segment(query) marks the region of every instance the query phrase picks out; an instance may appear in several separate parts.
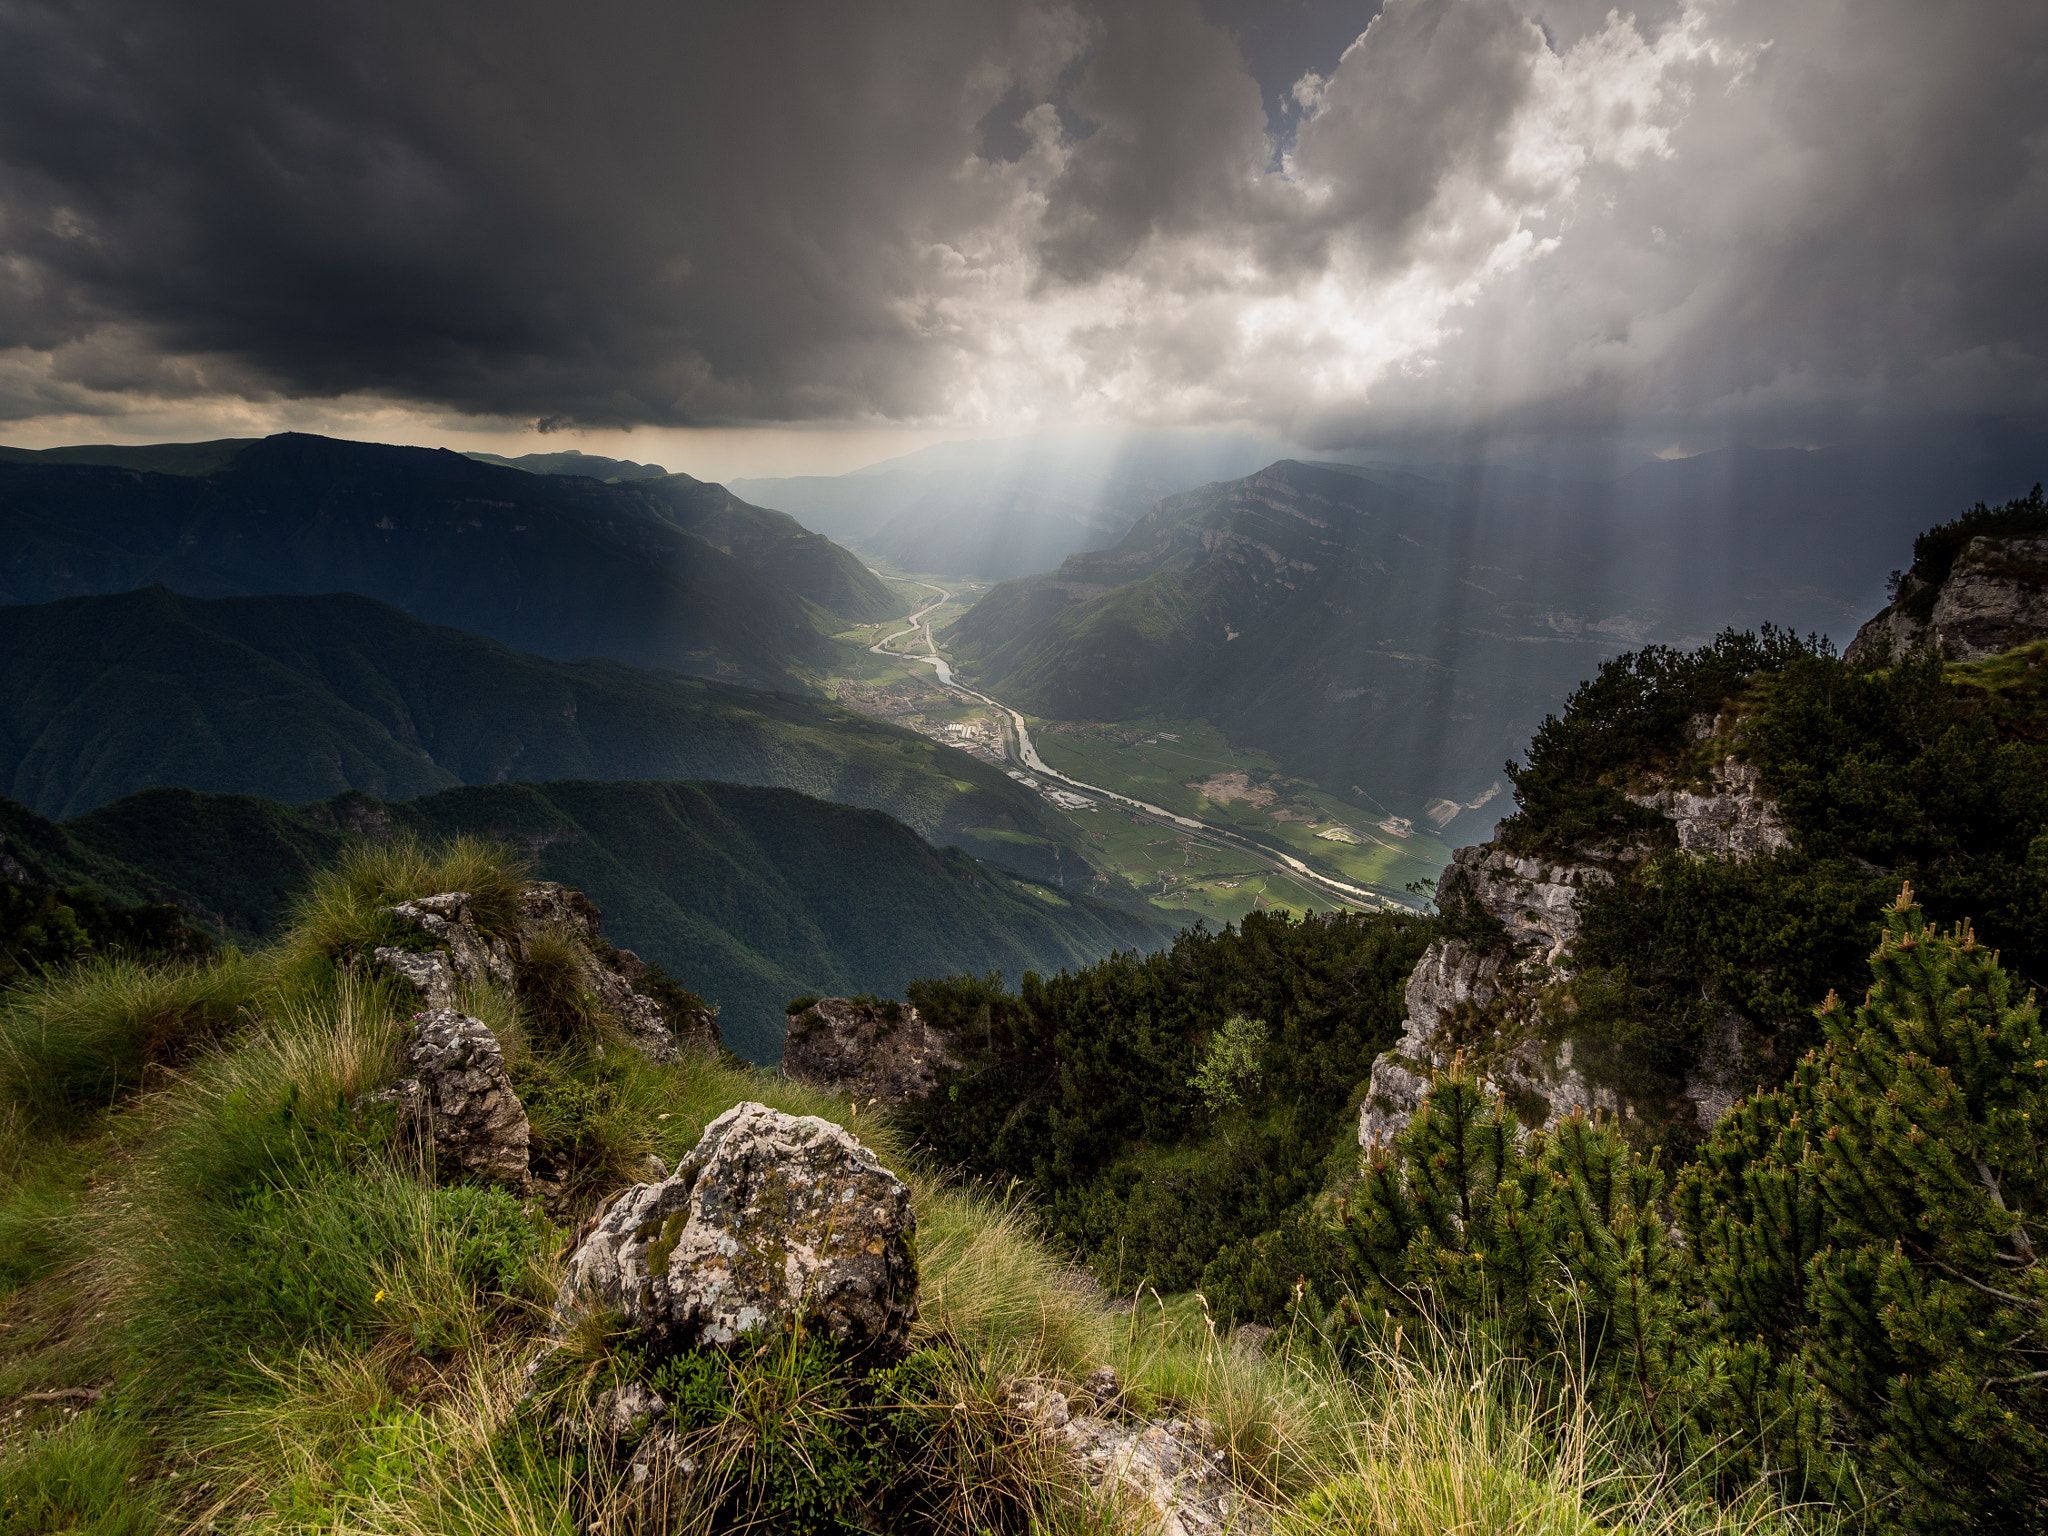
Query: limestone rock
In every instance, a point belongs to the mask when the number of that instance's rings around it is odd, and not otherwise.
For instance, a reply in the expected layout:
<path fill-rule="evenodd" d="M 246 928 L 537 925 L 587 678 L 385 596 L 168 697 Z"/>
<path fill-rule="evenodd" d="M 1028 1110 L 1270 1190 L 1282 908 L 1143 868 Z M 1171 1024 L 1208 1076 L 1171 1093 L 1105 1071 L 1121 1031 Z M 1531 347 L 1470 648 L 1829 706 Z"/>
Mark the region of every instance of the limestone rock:
<path fill-rule="evenodd" d="M 657 1063 L 672 1061 L 684 1048 L 717 1048 L 722 1039 L 714 1014 L 698 1010 L 673 1019 L 659 1002 L 636 991 L 632 983 L 646 976 L 646 965 L 631 951 L 615 949 L 600 937 L 601 913 L 581 892 L 554 882 L 530 882 L 522 888 L 519 900 L 520 956 L 525 959 L 529 943 L 540 933 L 554 931 L 571 937 L 583 953 L 582 980 L 617 1026 L 641 1053 Z"/>
<path fill-rule="evenodd" d="M 1540 960 L 1520 960 L 1511 949 L 1478 947 L 1461 940 L 1436 940 L 1430 945 L 1410 976 L 1405 993 L 1404 1035 L 1393 1049 L 1376 1057 L 1359 1119 L 1358 1142 L 1367 1149 L 1390 1145 L 1428 1096 L 1432 1074 L 1450 1067 L 1462 1051 L 1473 1051 L 1481 1064 L 1477 1082 L 1483 1093 L 1502 1092 L 1533 1123 L 1549 1129 L 1577 1110 L 1623 1110 L 1613 1092 L 1590 1084 L 1574 1063 L 1572 1041 L 1550 1043 L 1532 1036 L 1497 1045 L 1492 1036 L 1496 1026 L 1515 1034 L 1534 1004 L 1533 988 L 1553 972 Z"/>
<path fill-rule="evenodd" d="M 1118 1529 L 1156 1536 L 1211 1536 L 1263 1532 L 1269 1528 L 1263 1513 L 1234 1483 L 1228 1451 L 1217 1448 L 1215 1427 L 1199 1419 L 1138 1420 L 1121 1415 L 1121 1386 L 1113 1369 L 1101 1368 L 1072 1397 L 1041 1378 L 1015 1378 L 1004 1384 L 1001 1401 L 1005 1410 L 1066 1449 L 1076 1460 L 1093 1496 L 1106 1507 Z"/>
<path fill-rule="evenodd" d="M 503 939 L 481 932 L 471 911 L 468 892 L 446 892 L 401 902 L 381 909 L 412 924 L 448 950 L 449 963 L 459 981 L 474 986 L 496 985 L 510 988 L 514 979 L 510 950 Z"/>
<path fill-rule="evenodd" d="M 1897 600 L 1865 624 L 1846 650 L 1847 659 L 1856 660 L 1889 646 L 1893 655 L 1902 655 L 1922 645 L 1931 645 L 1950 661 L 1977 660 L 2048 635 L 2048 535 L 2016 536 L 1979 535 L 1957 554 L 1949 573 L 1928 600 L 1929 583 L 1909 574 Z"/>
<path fill-rule="evenodd" d="M 1659 811 L 1674 823 L 1681 848 L 1703 856 L 1742 861 L 1758 855 L 1774 853 L 1792 845 L 1790 835 L 1774 803 L 1759 790 L 1760 770 L 1730 757 L 1714 769 L 1714 792 L 1703 794 L 1687 789 L 1668 789 L 1628 796 L 1634 803 Z"/>
<path fill-rule="evenodd" d="M 845 1130 L 815 1117 L 791 1117 L 756 1103 L 742 1103 L 717 1118 L 670 1178 L 634 1186 L 613 1200 L 573 1256 L 555 1308 L 560 1319 L 592 1306 L 614 1309 L 661 1352 L 729 1343 L 753 1329 L 786 1327 L 800 1315 L 846 1346 L 894 1353 L 905 1347 L 915 1314 L 918 1279 L 909 1191 Z"/>
<path fill-rule="evenodd" d="M 1269 1529 L 1265 1516 L 1232 1480 L 1229 1453 L 1214 1446 L 1214 1428 L 1199 1420 L 1168 1419 L 1129 1424 L 1085 1415 L 1071 1417 L 1056 1433 L 1078 1460 L 1090 1489 L 1124 1528 L 1165 1536 L 1246 1536 Z"/>
<path fill-rule="evenodd" d="M 1521 949 L 1536 951 L 1552 964 L 1559 960 L 1575 938 L 1578 930 L 1577 902 L 1581 893 L 1592 886 L 1611 883 L 1613 876 L 1607 869 L 1590 862 L 1557 861 L 1517 854 L 1491 843 L 1456 850 L 1452 866 L 1468 883 L 1469 892 L 1505 927 L 1509 942 Z M 1639 856 L 1643 850 L 1626 850 L 1628 856 Z"/>
<path fill-rule="evenodd" d="M 526 1180 L 529 1154 L 529 1123 L 506 1072 L 502 1052 L 494 1035 L 481 1021 L 444 1008 L 418 1014 L 407 1055 L 415 1074 L 382 1093 L 365 1096 L 368 1102 L 394 1102 L 399 1106 L 402 1126 L 431 1140 L 440 1170 L 495 1178 L 522 1185 Z"/>
<path fill-rule="evenodd" d="M 928 1096 L 937 1085 L 937 1068 L 961 1066 L 950 1052 L 950 1037 L 926 1024 L 914 1008 L 903 1005 L 876 1005 L 833 998 L 823 999 L 789 1020 L 782 1065 L 787 1075 L 838 1095 L 891 1107 Z"/>
<path fill-rule="evenodd" d="M 446 954 L 440 951 L 413 951 L 390 947 L 378 947 L 373 954 L 377 963 L 414 986 L 429 1009 L 454 1009 L 458 1002 L 456 977 Z"/>

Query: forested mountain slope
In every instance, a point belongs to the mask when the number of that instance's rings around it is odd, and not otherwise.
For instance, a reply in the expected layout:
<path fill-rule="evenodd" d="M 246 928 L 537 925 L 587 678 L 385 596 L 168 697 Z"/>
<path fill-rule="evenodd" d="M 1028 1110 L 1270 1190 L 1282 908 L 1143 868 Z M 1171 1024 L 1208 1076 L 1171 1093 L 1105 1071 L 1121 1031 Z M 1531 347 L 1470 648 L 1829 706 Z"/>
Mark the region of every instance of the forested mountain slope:
<path fill-rule="evenodd" d="M 32 877 L 49 884 L 105 883 L 130 899 L 174 900 L 224 937 L 247 942 L 275 937 L 310 880 L 353 837 L 412 835 L 432 843 L 467 832 L 510 845 L 540 877 L 579 886 L 604 910 L 606 935 L 664 967 L 724 1009 L 721 1021 L 730 1047 L 765 1063 L 780 1055 L 783 1003 L 802 993 L 898 992 L 922 974 L 1068 970 L 1125 949 L 1150 949 L 1170 940 L 1176 929 L 1164 915 L 1029 884 L 954 850 L 936 849 L 883 813 L 837 806 L 789 791 L 710 782 L 568 782 L 464 787 L 395 804 L 353 794 L 299 809 L 256 798 L 164 789 L 131 796 L 57 827 L 0 803 L 0 825 Z"/>
<path fill-rule="evenodd" d="M 0 791 L 49 816 L 68 817 L 147 786 L 175 786 L 303 803 L 354 789 L 397 800 L 460 784 L 561 779 L 713 779 L 793 788 L 814 796 L 887 811 L 933 841 L 963 846 L 1035 874 L 1056 872 L 1054 850 L 1080 838 L 1042 799 L 974 757 L 821 699 L 767 693 L 599 660 L 561 662 L 519 653 L 495 641 L 417 620 L 385 604 L 352 595 L 197 599 L 158 589 L 0 609 Z"/>
<path fill-rule="evenodd" d="M 885 617 L 899 606 L 860 561 L 781 514 L 749 507 L 718 488 L 682 477 L 615 485 L 579 476 L 535 475 L 450 453 L 283 434 L 256 442 L 0 454 L 0 602 L 26 603 L 161 584 L 194 596 L 352 591 L 552 657 L 598 656 L 780 687 L 809 685 L 834 654 L 828 634 L 846 624 Z"/>

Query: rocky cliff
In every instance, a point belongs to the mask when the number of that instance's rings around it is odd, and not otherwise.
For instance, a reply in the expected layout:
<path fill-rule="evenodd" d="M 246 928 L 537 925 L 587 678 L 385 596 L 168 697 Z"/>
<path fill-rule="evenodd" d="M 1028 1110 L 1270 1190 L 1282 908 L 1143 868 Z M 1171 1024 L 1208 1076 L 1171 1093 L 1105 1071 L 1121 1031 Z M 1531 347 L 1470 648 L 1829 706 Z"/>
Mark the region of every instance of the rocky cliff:
<path fill-rule="evenodd" d="M 2048 635 L 2048 505 L 2038 484 L 2031 495 L 1994 508 L 1981 504 L 1952 522 L 1928 531 L 1916 541 L 1912 568 L 1898 576 L 1892 603 L 1862 627 L 1845 653 L 1851 661 L 1885 651 L 1899 655 L 1930 645 L 1951 661 L 1976 661 Z"/>
<path fill-rule="evenodd" d="M 1580 898 L 1592 887 L 1608 885 L 1670 841 L 1697 858 L 1743 860 L 1786 847 L 1791 839 L 1776 806 L 1759 791 L 1757 770 L 1729 751 L 1710 769 L 1705 782 L 1654 783 L 1627 793 L 1630 801 L 1663 817 L 1671 833 L 1585 847 L 1566 860 L 1520 854 L 1497 841 L 1458 850 L 1441 884 L 1442 905 L 1461 916 L 1460 929 L 1485 935 L 1433 941 L 1407 982 L 1403 1038 L 1375 1061 L 1359 1117 L 1358 1142 L 1368 1148 L 1390 1143 L 1427 1096 L 1432 1075 L 1462 1057 L 1491 1091 L 1503 1094 L 1527 1126 L 1549 1128 L 1574 1111 L 1605 1111 L 1633 1121 L 1650 1109 L 1587 1077 L 1572 1036 L 1571 949 L 1578 932 Z M 1739 1040 L 1739 1022 L 1732 1013 L 1721 1024 L 1722 1047 L 1688 1075 L 1683 1093 L 1702 1131 L 1712 1125 L 1736 1095 L 1730 1076 Z M 1727 717 L 1696 716 L 1685 734 L 1699 746 L 1737 745 L 1740 731 Z"/>

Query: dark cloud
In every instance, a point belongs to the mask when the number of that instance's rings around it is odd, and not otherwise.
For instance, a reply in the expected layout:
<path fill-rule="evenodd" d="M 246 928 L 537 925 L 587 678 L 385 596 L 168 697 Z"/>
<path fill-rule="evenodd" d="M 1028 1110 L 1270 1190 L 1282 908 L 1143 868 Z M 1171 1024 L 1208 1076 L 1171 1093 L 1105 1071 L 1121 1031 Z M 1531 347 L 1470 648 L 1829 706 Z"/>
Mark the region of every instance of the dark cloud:
<path fill-rule="evenodd" d="M 1777 431 L 1894 413 L 2048 409 L 2048 6 L 1821 0 L 1661 0 L 1615 16 L 1603 0 L 1206 0 L 761 0 L 754 4 L 319 1 L 0 0 L 0 419 L 115 410 L 139 401 L 382 398 L 423 408 L 581 426 L 815 420 L 1254 422 L 1324 444 L 1479 425 L 1532 432 L 1650 419 L 1694 432 Z"/>

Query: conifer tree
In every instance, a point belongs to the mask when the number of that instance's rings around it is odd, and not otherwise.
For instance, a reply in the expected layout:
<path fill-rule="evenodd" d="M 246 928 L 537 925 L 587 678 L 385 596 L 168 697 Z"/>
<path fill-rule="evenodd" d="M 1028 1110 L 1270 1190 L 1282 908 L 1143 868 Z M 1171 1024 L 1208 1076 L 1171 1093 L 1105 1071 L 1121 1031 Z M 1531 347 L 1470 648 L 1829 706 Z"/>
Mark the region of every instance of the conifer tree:
<path fill-rule="evenodd" d="M 1672 1377 L 1674 1329 L 1686 1265 L 1660 1214 L 1665 1180 L 1653 1163 L 1636 1158 L 1615 1126 L 1574 1115 L 1549 1133 L 1524 1131 L 1501 1100 L 1486 1101 L 1460 1063 L 1437 1078 L 1429 1098 L 1390 1148 L 1374 1153 L 1340 1215 L 1340 1232 L 1352 1255 L 1358 1290 L 1339 1307 L 1343 1322 L 1384 1336 L 1412 1319 L 1486 1342 L 1546 1373 L 1569 1373 L 1592 1382 L 1608 1406 L 1641 1419 L 1662 1438 L 1675 1426 L 1665 1398 Z"/>

